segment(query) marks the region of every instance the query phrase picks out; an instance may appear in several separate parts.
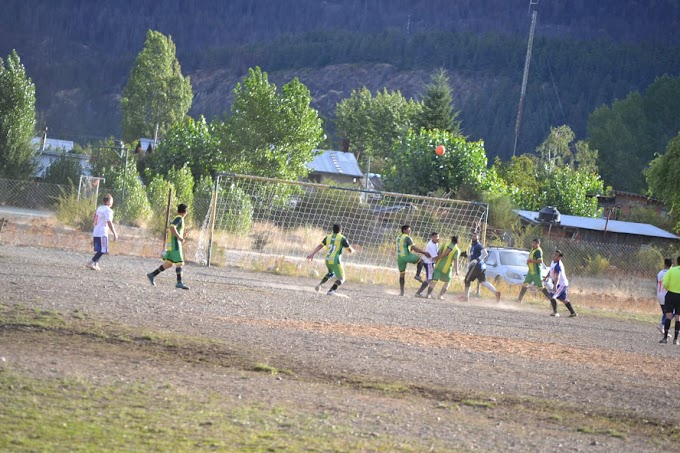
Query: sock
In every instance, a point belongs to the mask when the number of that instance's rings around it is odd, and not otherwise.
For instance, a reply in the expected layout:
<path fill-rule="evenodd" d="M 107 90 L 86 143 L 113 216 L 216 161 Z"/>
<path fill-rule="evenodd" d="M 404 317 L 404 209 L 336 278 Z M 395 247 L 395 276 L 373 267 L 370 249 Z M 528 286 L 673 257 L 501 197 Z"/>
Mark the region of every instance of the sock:
<path fill-rule="evenodd" d="M 158 275 L 162 272 L 165 271 L 165 268 L 161 265 L 159 268 L 152 272 L 152 273 L 154 277 Z"/>
<path fill-rule="evenodd" d="M 447 292 L 447 289 L 445 288 L 443 288 L 440 292 L 439 296 L 441 297 L 442 296 Z"/>
<path fill-rule="evenodd" d="M 676 320 L 675 322 L 675 326 L 674 339 L 677 340 L 680 332 L 680 320 Z"/>
<path fill-rule="evenodd" d="M 421 294 L 425 289 L 425 288 L 429 286 L 429 283 L 426 279 L 426 281 L 422 283 L 418 291 L 417 290 L 417 294 Z"/>
<path fill-rule="evenodd" d="M 330 291 L 334 291 L 343 283 L 339 280 L 337 280 L 330 289 Z"/>
<path fill-rule="evenodd" d="M 527 290 L 527 287 L 523 285 L 520 291 L 518 299 L 520 303 L 521 302 L 523 297 Z"/>
<path fill-rule="evenodd" d="M 664 338 L 667 338 L 670 328 L 671 323 L 671 319 L 667 318 L 666 318 L 664 322 Z"/>
<path fill-rule="evenodd" d="M 481 283 L 484 286 L 495 294 L 497 291 L 495 287 L 489 282 L 487 281 L 485 281 Z"/>
<path fill-rule="evenodd" d="M 555 299 L 551 299 L 550 302 L 552 309 L 554 313 L 557 312 L 557 303 Z"/>
<path fill-rule="evenodd" d="M 177 283 L 181 283 L 182 281 L 182 269 L 181 267 L 177 267 L 176 270 Z"/>
<path fill-rule="evenodd" d="M 552 298 L 547 288 L 542 288 L 542 292 L 545 296 L 547 298 L 550 300 Z"/>
<path fill-rule="evenodd" d="M 428 295 L 428 296 L 432 294 L 434 288 L 433 286 L 429 286 L 428 289 L 427 293 Z"/>
<path fill-rule="evenodd" d="M 572 302 L 568 301 L 569 300 L 565 301 L 565 305 L 567 309 L 568 309 L 571 314 L 575 313 L 575 312 L 571 303 Z"/>
<path fill-rule="evenodd" d="M 416 276 L 419 277 L 424 266 L 424 264 L 421 259 L 417 264 Z"/>
<path fill-rule="evenodd" d="M 469 300 L 470 286 L 466 286 L 465 289 L 465 299 L 468 300 Z"/>
<path fill-rule="evenodd" d="M 400 291 L 402 295 L 404 294 L 405 278 L 402 274 L 399 279 L 400 289 Z"/>
<path fill-rule="evenodd" d="M 324 276 L 320 282 L 318 286 L 322 286 L 324 284 L 329 280 L 329 277 L 328 276 Z"/>

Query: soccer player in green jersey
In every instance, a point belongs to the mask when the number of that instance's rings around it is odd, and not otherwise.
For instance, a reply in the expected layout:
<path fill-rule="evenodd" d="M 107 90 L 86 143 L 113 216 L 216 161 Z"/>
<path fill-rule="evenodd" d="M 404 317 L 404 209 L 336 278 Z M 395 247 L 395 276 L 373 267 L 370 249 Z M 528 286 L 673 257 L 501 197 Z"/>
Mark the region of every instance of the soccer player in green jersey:
<path fill-rule="evenodd" d="M 397 238 L 396 243 L 397 261 L 400 274 L 399 280 L 400 286 L 400 296 L 404 296 L 405 280 L 405 272 L 408 263 L 417 264 L 421 262 L 421 257 L 413 252 L 415 252 L 430 257 L 430 254 L 414 245 L 412 238 L 410 236 L 411 229 L 409 225 L 403 225 L 401 228 L 401 235 Z"/>
<path fill-rule="evenodd" d="M 679 337 L 680 331 L 680 255 L 676 260 L 677 265 L 670 268 L 664 276 L 662 282 L 663 286 L 667 291 L 664 306 L 666 317 L 664 325 L 664 336 L 660 342 L 664 344 L 668 342 L 669 332 L 672 318 L 675 317 L 674 345 L 680 345 Z"/>
<path fill-rule="evenodd" d="M 449 287 L 455 269 L 455 275 L 459 276 L 458 268 L 459 264 L 460 250 L 457 245 L 458 241 L 458 236 L 452 236 L 450 242 L 440 247 L 438 255 L 435 259 L 436 263 L 432 280 L 429 284 L 427 298 L 431 298 L 431 295 L 438 281 L 443 281 L 444 285 L 439 294 L 438 298 L 442 299 Z"/>
<path fill-rule="evenodd" d="M 318 292 L 327 281 L 335 276 L 337 279 L 326 295 L 334 295 L 338 287 L 342 285 L 345 279 L 344 269 L 342 264 L 341 257 L 343 249 L 347 249 L 348 253 L 355 252 L 346 238 L 342 233 L 342 229 L 340 225 L 334 224 L 332 228 L 333 233 L 326 236 L 321 242 L 307 257 L 309 261 L 313 260 L 315 254 L 326 246 L 328 250 L 325 258 L 325 262 L 328 272 L 314 289 Z"/>
<path fill-rule="evenodd" d="M 518 302 L 520 303 L 527 290 L 528 285 L 533 284 L 539 289 L 541 289 L 544 295 L 550 300 L 551 298 L 550 294 L 547 289 L 543 287 L 543 281 L 541 273 L 541 265 L 543 262 L 542 250 L 540 247 L 540 239 L 534 238 L 532 241 L 532 248 L 529 254 L 529 258 L 527 259 L 528 271 L 518 297 Z"/>
<path fill-rule="evenodd" d="M 186 233 L 184 221 L 188 208 L 186 204 L 179 204 L 177 210 L 177 215 L 172 221 L 168 229 L 166 236 L 166 250 L 163 257 L 164 262 L 161 266 L 152 272 L 147 274 L 147 276 L 152 286 L 156 286 L 155 279 L 160 273 L 170 268 L 174 265 L 176 266 L 176 277 L 177 279 L 176 288 L 187 290 L 190 288 L 182 283 L 182 270 L 184 262 L 182 246 L 186 238 Z"/>

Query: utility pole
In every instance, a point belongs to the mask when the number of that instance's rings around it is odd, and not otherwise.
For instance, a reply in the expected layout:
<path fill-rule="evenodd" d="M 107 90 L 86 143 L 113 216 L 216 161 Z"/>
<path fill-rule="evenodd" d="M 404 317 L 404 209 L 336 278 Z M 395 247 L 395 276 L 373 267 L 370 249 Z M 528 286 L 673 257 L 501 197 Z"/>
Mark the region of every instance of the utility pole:
<path fill-rule="evenodd" d="M 516 154 L 516 151 L 522 115 L 524 101 L 525 99 L 527 83 L 532 51 L 535 28 L 537 20 L 538 8 L 538 4 L 539 0 L 530 0 L 529 9 L 531 13 L 531 23 L 526 55 L 523 76 L 520 97 L 517 114 L 515 128 L 515 133 L 513 151 L 513 158 Z"/>

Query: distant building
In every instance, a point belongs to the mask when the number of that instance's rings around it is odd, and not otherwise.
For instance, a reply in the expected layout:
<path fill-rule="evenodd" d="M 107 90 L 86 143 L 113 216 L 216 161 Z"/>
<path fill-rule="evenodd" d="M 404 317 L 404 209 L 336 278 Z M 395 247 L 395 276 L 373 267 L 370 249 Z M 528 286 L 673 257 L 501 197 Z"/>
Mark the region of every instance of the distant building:
<path fill-rule="evenodd" d="M 342 184 L 349 184 L 362 183 L 363 174 L 353 153 L 347 152 L 328 150 L 314 150 L 319 152 L 311 162 L 307 163 L 307 167 L 310 171 L 308 177 L 309 181 L 319 183 L 324 179 L 329 179 Z"/>
<path fill-rule="evenodd" d="M 638 207 L 653 208 L 659 215 L 666 215 L 667 211 L 661 201 L 647 196 L 635 193 L 620 191 L 613 191 L 610 196 L 598 196 L 598 203 L 609 215 L 609 219 L 616 219 L 621 215 L 625 216 L 630 214 L 633 208 Z"/>
<path fill-rule="evenodd" d="M 516 210 L 516 212 L 524 224 L 542 225 L 545 237 L 553 239 L 559 238 L 576 239 L 583 241 L 605 243 L 613 243 L 631 245 L 638 245 L 662 242 L 677 241 L 680 237 L 652 225 L 648 224 L 621 221 L 604 218 L 592 218 L 560 214 L 559 219 L 553 222 L 547 222 L 539 220 L 539 213 L 534 211 Z"/>
<path fill-rule="evenodd" d="M 90 156 L 82 154 L 73 154 L 74 145 L 74 141 L 63 140 L 44 137 L 35 137 L 31 140 L 31 144 L 36 151 L 36 155 L 38 163 L 38 170 L 35 177 L 41 179 L 45 176 L 46 169 L 55 161 L 64 158 L 65 153 L 69 159 L 79 159 L 84 175 L 89 175 L 89 164 Z"/>

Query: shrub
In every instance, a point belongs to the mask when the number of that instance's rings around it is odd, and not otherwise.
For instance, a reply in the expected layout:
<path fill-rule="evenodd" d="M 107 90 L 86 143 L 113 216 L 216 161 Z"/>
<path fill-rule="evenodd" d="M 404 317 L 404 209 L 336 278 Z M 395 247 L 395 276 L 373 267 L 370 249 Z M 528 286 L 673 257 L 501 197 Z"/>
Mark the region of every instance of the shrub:
<path fill-rule="evenodd" d="M 170 206 L 171 212 L 174 212 L 176 205 L 175 190 L 173 184 L 165 180 L 160 175 L 155 175 L 146 188 L 147 197 L 152 210 L 152 216 L 148 226 L 155 234 L 159 234 L 165 232 L 166 224 L 166 215 L 168 191 L 172 189 L 173 193 Z"/>
<path fill-rule="evenodd" d="M 249 196 L 241 188 L 235 187 L 227 191 L 223 189 L 219 195 L 217 206 L 219 215 L 215 220 L 215 229 L 222 230 L 229 232 L 247 234 L 250 230 L 252 222 L 253 212 L 253 206 Z"/>
<path fill-rule="evenodd" d="M 71 226 L 83 231 L 91 231 L 93 228 L 93 219 L 96 208 L 96 201 L 92 198 L 84 198 L 79 200 L 76 192 L 69 195 L 61 195 L 57 197 L 56 212 L 57 219 L 65 225 Z"/>
<path fill-rule="evenodd" d="M 587 258 L 585 267 L 586 275 L 593 276 L 599 276 L 610 270 L 611 265 L 608 259 L 599 254 L 594 257 L 589 257 Z"/>
<path fill-rule="evenodd" d="M 111 167 L 107 170 L 106 177 L 106 186 L 114 197 L 114 204 L 117 200 L 118 206 L 116 213 L 120 223 L 133 226 L 143 226 L 151 215 L 151 209 L 147 196 L 136 169 L 134 161 L 129 161 L 125 181 L 125 200 L 122 199 L 122 193 L 124 174 L 124 169 Z"/>

